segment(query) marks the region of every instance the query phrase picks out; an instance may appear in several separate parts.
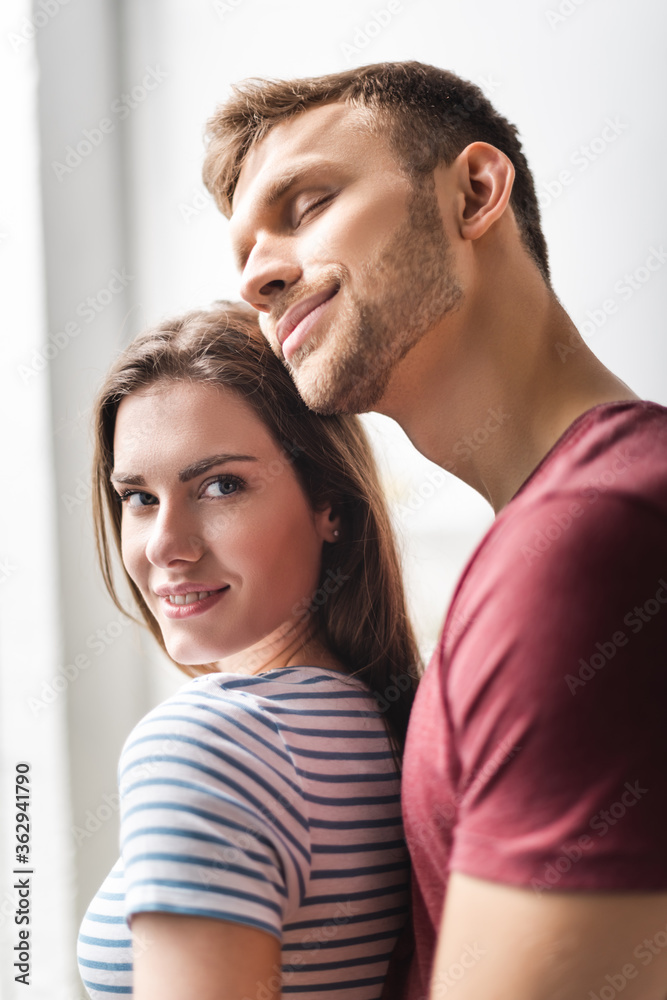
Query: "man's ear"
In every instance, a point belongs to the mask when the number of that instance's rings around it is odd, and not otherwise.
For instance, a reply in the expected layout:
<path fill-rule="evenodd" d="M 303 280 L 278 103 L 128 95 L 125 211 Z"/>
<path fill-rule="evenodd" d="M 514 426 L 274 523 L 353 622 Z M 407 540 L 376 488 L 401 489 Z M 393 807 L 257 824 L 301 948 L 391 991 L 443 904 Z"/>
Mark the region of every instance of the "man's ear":
<path fill-rule="evenodd" d="M 460 194 L 458 224 L 461 238 L 473 240 L 480 237 L 503 215 L 510 199 L 515 173 L 513 165 L 507 156 L 499 149 L 488 143 L 478 141 L 470 144 L 464 149 L 450 166 L 457 189 Z"/>

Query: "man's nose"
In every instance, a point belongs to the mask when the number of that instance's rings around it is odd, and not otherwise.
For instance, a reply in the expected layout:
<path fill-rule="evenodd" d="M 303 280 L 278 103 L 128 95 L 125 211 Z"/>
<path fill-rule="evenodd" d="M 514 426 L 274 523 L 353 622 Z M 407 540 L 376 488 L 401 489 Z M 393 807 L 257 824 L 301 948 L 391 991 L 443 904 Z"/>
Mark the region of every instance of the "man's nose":
<path fill-rule="evenodd" d="M 284 295 L 301 277 L 301 268 L 281 244 L 276 242 L 256 243 L 243 271 L 240 293 L 243 299 L 260 312 L 269 313 L 276 299 Z"/>

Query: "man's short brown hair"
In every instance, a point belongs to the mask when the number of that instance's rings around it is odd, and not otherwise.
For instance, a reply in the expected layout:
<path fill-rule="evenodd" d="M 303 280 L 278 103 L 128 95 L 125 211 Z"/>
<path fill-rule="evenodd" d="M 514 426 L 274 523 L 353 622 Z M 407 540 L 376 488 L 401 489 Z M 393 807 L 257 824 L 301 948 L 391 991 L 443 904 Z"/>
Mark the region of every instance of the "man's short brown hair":
<path fill-rule="evenodd" d="M 384 128 L 404 167 L 414 175 L 431 173 L 439 163 L 450 164 L 469 143 L 480 141 L 490 143 L 508 156 L 516 172 L 510 203 L 515 215 L 523 245 L 540 270 L 546 283 L 550 287 L 548 253 L 540 222 L 540 215 L 533 179 L 514 126 L 494 109 L 479 87 L 446 70 L 413 61 L 375 64 L 325 76 L 286 81 L 249 78 L 233 87 L 233 96 L 220 106 L 207 124 L 208 147 L 203 170 L 204 182 L 224 215 L 231 217 L 231 202 L 246 155 L 275 125 L 316 106 L 337 102 L 371 110 L 371 119 Z"/>

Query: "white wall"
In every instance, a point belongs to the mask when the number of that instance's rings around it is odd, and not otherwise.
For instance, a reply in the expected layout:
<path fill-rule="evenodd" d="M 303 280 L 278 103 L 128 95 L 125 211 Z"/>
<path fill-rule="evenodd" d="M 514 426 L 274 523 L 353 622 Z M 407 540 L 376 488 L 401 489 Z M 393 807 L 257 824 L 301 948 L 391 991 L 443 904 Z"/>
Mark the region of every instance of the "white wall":
<path fill-rule="evenodd" d="M 12 150 L 30 140 L 16 130 L 1 170 L 7 203 L 0 218 L 0 264 L 11 291 L 7 344 L 30 357 L 30 345 L 78 320 L 79 328 L 49 365 L 36 394 L 15 380 L 11 359 L 3 379 L 14 387 L 5 427 L 16 426 L 2 465 L 31 456 L 21 488 L 21 517 L 34 519 L 46 596 L 28 615 L 37 640 L 57 635 L 56 607 L 64 642 L 36 665 L 25 662 L 21 635 L 0 643 L 0 681 L 6 720 L 24 695 L 6 682 L 21 663 L 30 689 L 83 653 L 90 661 L 42 719 L 41 736 L 29 730 L 34 755 L 50 756 L 63 804 L 53 815 L 60 838 L 53 850 L 64 859 L 74 849 L 79 888 L 73 920 L 66 887 L 62 888 L 63 937 L 71 937 L 84 908 L 117 855 L 117 811 L 105 804 L 114 793 L 117 753 L 134 721 L 185 678 L 153 655 L 133 627 L 113 626 L 119 616 L 103 593 L 93 561 L 90 533 L 88 411 L 95 385 L 115 351 L 142 326 L 174 311 L 237 295 L 237 279 L 226 243 L 226 227 L 200 183 L 203 123 L 234 81 L 244 77 L 318 74 L 381 60 L 414 58 L 450 69 L 479 83 L 503 114 L 519 126 L 544 206 L 543 217 L 557 293 L 600 357 L 642 395 L 667 404 L 667 348 L 662 328 L 667 295 L 666 268 L 661 267 L 629 294 L 626 280 L 667 237 L 661 168 L 667 152 L 662 101 L 667 89 L 663 44 L 667 15 L 658 0 L 518 0 L 500 5 L 492 0 L 391 0 L 331 2 L 239 0 L 36 0 L 34 17 L 48 5 L 35 36 L 41 75 L 39 94 L 45 284 L 37 267 L 21 279 L 16 269 L 16 233 L 33 232 L 32 260 L 38 253 L 39 229 L 33 159 L 21 160 Z M 492 518 L 485 501 L 451 477 L 415 513 L 402 513 L 432 470 L 389 420 L 365 417 L 375 436 L 402 539 L 411 601 L 425 652 L 434 644 L 448 596 L 467 555 Z M 37 136 L 29 64 L 8 38 L 23 26 L 24 4 L 14 0 L 2 9 L 8 23 L 1 38 L 8 94 L 21 83 L 28 94 L 19 111 Z M 3 528 L 11 527 L 6 549 L 35 565 L 23 526 L 15 533 L 14 477 L 3 491 Z M 53 973 L 49 997 L 70 996 L 67 948 L 61 965 L 50 965 L 43 950 L 35 962 Z M 99 140 L 69 173 L 53 166 L 86 136 Z M 114 269 L 132 277 L 108 301 L 105 292 Z M 24 747 L 12 729 L 13 749 L 3 749 L 2 768 Z M 599 140 L 608 118 L 618 124 L 613 142 Z M 89 319 L 81 306 L 90 295 L 100 309 Z M 27 578 L 17 574 L 13 600 L 19 602 Z M 44 436 L 43 421 L 51 399 L 52 434 Z M 35 416 L 33 425 L 14 417 L 27 411 Z M 38 312 L 46 293 L 46 327 Z M 12 579 L 0 585 L 3 602 Z M 30 475 L 36 464 L 40 493 Z"/>

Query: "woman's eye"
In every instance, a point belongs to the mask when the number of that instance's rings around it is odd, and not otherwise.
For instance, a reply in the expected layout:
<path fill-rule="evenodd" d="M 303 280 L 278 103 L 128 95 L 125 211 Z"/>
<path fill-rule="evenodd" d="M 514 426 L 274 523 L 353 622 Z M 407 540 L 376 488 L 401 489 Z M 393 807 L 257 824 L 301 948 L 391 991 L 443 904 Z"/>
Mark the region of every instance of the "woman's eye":
<path fill-rule="evenodd" d="M 212 497 L 229 496 L 236 492 L 241 487 L 241 481 L 235 477 L 221 477 L 208 484 L 204 490 L 204 494 Z"/>
<path fill-rule="evenodd" d="M 119 495 L 119 500 L 127 506 L 133 508 L 138 508 L 156 504 L 156 498 L 147 493 L 136 491 L 127 491 Z"/>

